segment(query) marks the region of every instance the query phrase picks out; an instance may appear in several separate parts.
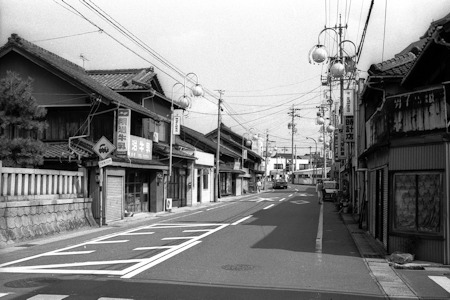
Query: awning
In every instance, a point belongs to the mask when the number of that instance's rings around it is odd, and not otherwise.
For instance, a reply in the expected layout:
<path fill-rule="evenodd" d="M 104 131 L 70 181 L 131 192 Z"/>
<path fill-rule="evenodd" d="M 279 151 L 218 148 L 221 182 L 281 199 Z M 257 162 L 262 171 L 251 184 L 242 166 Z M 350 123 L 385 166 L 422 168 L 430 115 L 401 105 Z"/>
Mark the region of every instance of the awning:
<path fill-rule="evenodd" d="M 115 156 L 112 157 L 112 162 L 109 166 L 117 167 L 130 168 L 138 169 L 157 170 L 168 170 L 169 168 L 168 164 L 155 160 L 146 160 L 131 158 L 123 158 Z"/>

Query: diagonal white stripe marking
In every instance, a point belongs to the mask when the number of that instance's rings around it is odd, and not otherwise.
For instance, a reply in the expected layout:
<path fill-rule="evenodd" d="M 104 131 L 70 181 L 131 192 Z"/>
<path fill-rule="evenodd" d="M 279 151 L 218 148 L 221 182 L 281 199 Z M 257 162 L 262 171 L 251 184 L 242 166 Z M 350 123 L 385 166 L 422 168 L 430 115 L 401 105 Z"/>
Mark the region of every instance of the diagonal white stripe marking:
<path fill-rule="evenodd" d="M 274 204 L 272 204 L 268 206 L 262 209 L 264 210 L 268 209 L 274 206 Z"/>
<path fill-rule="evenodd" d="M 428 277 L 444 289 L 449 293 L 450 293 L 450 279 L 444 276 L 428 276 Z"/>
<path fill-rule="evenodd" d="M 243 218 L 231 224 L 232 225 L 237 225 L 242 222 L 252 217 L 252 215 L 250 215 L 248 216 Z"/>
<path fill-rule="evenodd" d="M 129 241 L 130 240 L 112 240 L 110 241 L 94 241 L 86 243 L 87 244 L 104 244 L 121 243 L 125 243 Z"/>

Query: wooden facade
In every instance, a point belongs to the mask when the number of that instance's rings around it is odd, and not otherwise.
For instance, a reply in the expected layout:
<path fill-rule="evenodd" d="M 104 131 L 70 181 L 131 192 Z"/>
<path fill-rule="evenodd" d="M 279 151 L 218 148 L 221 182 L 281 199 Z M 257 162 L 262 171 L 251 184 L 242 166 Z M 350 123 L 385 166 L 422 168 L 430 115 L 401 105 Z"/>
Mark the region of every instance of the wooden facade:
<path fill-rule="evenodd" d="M 363 224 L 388 252 L 401 251 L 415 254 L 415 259 L 448 264 L 450 260 L 450 221 L 449 217 L 450 195 L 450 99 L 449 95 L 450 69 L 450 44 L 440 43 L 440 37 L 450 37 L 443 24 L 450 24 L 450 20 L 445 18 L 433 23 L 421 41 L 422 49 L 408 48 L 393 59 L 371 66 L 359 104 L 358 145 L 358 161 L 360 168 L 358 183 L 359 201 L 367 203 L 367 210 Z M 440 54 L 437 60 L 436 52 Z"/>

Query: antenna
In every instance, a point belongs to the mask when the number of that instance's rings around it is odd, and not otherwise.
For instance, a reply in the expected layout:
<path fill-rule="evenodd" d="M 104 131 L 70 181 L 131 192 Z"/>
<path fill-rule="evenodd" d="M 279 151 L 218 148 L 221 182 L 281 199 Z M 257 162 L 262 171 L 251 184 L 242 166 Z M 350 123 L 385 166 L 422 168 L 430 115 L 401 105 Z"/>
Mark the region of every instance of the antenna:
<path fill-rule="evenodd" d="M 80 57 L 80 58 L 83 62 L 83 69 L 85 66 L 85 61 L 90 61 L 81 53 L 79 57 Z"/>

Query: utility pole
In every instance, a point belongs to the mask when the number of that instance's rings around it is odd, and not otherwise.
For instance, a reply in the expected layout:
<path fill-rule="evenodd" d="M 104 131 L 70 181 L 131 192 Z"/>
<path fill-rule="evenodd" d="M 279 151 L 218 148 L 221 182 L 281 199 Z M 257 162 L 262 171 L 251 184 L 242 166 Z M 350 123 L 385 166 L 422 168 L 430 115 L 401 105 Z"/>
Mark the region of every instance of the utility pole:
<path fill-rule="evenodd" d="M 223 90 L 216 90 L 218 91 L 220 96 L 218 102 L 218 120 L 217 135 L 217 139 L 216 160 L 216 166 L 215 185 L 215 189 L 214 202 L 218 202 L 218 198 L 220 198 L 220 182 L 219 178 L 220 174 L 220 142 L 221 136 L 220 138 L 221 128 L 220 130 L 221 124 L 221 111 L 222 95 L 223 95 L 225 91 Z"/>
<path fill-rule="evenodd" d="M 291 124 L 290 122 L 291 132 L 291 162 L 290 166 L 291 176 L 292 183 L 294 183 L 294 179 L 293 172 L 295 171 L 294 156 L 294 135 L 296 132 L 296 125 L 294 122 L 294 118 L 296 117 L 300 118 L 300 115 L 296 114 L 296 111 L 300 111 L 300 109 L 295 109 L 293 104 L 290 112 L 288 112 L 288 115 L 290 115 L 292 119 Z M 289 129 L 289 124 L 288 127 Z"/>
<path fill-rule="evenodd" d="M 267 176 L 268 158 L 268 150 L 269 138 L 268 129 L 266 129 L 266 142 L 265 159 L 265 171 L 264 176 L 265 174 L 264 181 L 264 190 L 266 190 L 267 180 Z"/>

